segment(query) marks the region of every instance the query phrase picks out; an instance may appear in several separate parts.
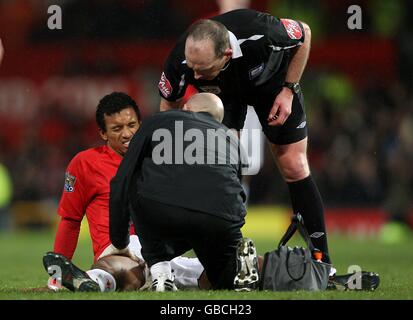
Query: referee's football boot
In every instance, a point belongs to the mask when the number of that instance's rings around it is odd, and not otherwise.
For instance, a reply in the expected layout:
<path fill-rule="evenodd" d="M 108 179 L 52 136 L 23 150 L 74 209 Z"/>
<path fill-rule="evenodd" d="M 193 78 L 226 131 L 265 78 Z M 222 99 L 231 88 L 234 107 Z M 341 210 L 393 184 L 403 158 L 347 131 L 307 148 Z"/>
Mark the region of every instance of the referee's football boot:
<path fill-rule="evenodd" d="M 327 290 L 337 290 L 344 291 L 348 290 L 369 291 L 373 291 L 379 286 L 380 282 L 380 278 L 377 273 L 364 271 L 363 271 L 342 275 L 335 275 L 331 277 L 328 282 Z"/>
<path fill-rule="evenodd" d="M 256 250 L 256 249 L 252 240 L 248 238 L 243 238 L 238 245 L 236 258 L 237 260 L 237 273 L 234 279 L 234 287 L 235 291 L 246 291 L 257 290 L 259 281 L 258 260 Z"/>
<path fill-rule="evenodd" d="M 83 271 L 76 266 L 64 256 L 53 252 L 47 252 L 43 257 L 43 264 L 46 270 L 50 276 L 54 276 L 58 282 L 60 281 L 63 286 L 72 291 L 87 292 L 101 292 L 99 285 L 89 277 L 87 273 Z"/>

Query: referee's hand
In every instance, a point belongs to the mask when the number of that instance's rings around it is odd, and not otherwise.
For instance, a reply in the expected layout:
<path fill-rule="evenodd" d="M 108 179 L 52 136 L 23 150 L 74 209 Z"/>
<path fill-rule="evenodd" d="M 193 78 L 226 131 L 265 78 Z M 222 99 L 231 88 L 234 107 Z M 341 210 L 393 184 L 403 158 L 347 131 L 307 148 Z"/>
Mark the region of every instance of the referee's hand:
<path fill-rule="evenodd" d="M 269 114 L 267 119 L 269 126 L 279 126 L 283 125 L 291 113 L 292 108 L 293 94 L 291 90 L 285 87 L 284 87 L 274 100 L 273 106 Z"/>

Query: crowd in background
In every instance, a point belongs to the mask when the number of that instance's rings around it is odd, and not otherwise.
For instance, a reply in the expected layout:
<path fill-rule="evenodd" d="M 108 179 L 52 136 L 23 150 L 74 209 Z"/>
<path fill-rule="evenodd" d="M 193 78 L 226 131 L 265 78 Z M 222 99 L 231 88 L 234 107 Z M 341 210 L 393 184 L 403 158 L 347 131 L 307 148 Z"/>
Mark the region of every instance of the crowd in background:
<path fill-rule="evenodd" d="M 402 217 L 411 209 L 413 188 L 413 98 L 412 89 L 413 59 L 410 37 L 406 31 L 413 20 L 408 18 L 409 9 L 412 5 L 410 1 L 366 1 L 359 1 L 371 9 L 364 17 L 365 35 L 380 38 L 393 38 L 398 47 L 396 60 L 398 70 L 396 78 L 389 83 L 373 77 L 368 81 L 367 85 L 359 86 L 345 75 L 333 69 L 307 69 L 302 80 L 302 84 L 307 110 L 310 140 L 308 153 L 312 170 L 327 206 L 366 206 L 383 207 L 395 217 Z M 187 1 L 174 0 L 170 1 L 84 1 L 67 0 L 51 2 L 61 3 L 65 10 L 64 27 L 60 33 L 52 33 L 42 22 L 46 12 L 37 10 L 36 5 L 46 7 L 50 1 L 5 1 L 0 4 L 0 32 L 4 32 L 4 24 L 14 25 L 14 29 L 7 29 L 17 35 L 15 41 L 31 43 L 65 41 L 70 45 L 90 38 L 107 41 L 125 39 L 140 41 L 147 39 L 174 40 L 195 18 L 216 10 L 211 1 L 199 1 L 189 7 Z M 14 187 L 13 201 L 24 200 L 58 199 L 62 190 L 65 167 L 76 152 L 100 143 L 93 117 L 79 117 L 71 111 L 70 106 L 45 105 L 27 122 L 1 115 L 0 138 L 0 160 L 10 171 Z M 315 41 L 324 41 L 348 33 L 346 26 L 347 13 L 344 8 L 349 4 L 345 1 L 311 1 L 311 5 L 305 1 L 297 1 L 290 5 L 282 1 L 257 1 L 260 10 L 265 5 L 268 11 L 277 16 L 287 16 L 307 21 L 313 29 Z M 275 168 L 268 149 L 265 153 L 265 162 L 259 173 L 250 179 L 250 204 L 289 203 L 288 190 Z M 154 87 L 146 93 L 152 97 L 148 101 L 157 101 L 156 85 L 161 66 L 156 70 L 149 70 L 149 76 L 140 77 L 142 87 Z M 59 73 L 73 75 L 89 73 L 86 68 L 73 63 L 67 65 Z M 126 71 L 112 62 L 105 71 L 105 75 L 116 75 Z M 12 24 L 10 13 L 19 23 Z M 158 106 L 143 106 L 152 110 Z M 387 10 L 392 19 L 383 13 Z"/>

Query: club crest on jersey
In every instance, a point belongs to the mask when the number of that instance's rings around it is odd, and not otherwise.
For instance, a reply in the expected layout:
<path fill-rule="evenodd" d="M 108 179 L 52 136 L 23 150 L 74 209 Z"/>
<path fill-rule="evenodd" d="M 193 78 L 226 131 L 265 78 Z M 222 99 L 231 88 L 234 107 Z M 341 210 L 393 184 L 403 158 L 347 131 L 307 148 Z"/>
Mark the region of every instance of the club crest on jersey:
<path fill-rule="evenodd" d="M 221 89 L 217 86 L 200 86 L 199 89 L 203 91 L 201 92 L 206 92 L 215 94 L 217 95 L 221 93 Z"/>
<path fill-rule="evenodd" d="M 162 72 L 161 77 L 159 82 L 158 87 L 163 96 L 166 98 L 170 97 L 172 93 L 172 87 L 164 72 Z"/>
<path fill-rule="evenodd" d="M 65 174 L 64 191 L 67 192 L 73 192 L 74 190 L 74 186 L 76 181 L 76 177 L 72 175 L 71 176 L 69 172 L 66 172 Z"/>
<path fill-rule="evenodd" d="M 301 39 L 302 35 L 302 31 L 298 23 L 298 22 L 295 21 L 290 19 L 280 19 L 284 26 L 287 32 L 288 36 L 292 39 Z"/>

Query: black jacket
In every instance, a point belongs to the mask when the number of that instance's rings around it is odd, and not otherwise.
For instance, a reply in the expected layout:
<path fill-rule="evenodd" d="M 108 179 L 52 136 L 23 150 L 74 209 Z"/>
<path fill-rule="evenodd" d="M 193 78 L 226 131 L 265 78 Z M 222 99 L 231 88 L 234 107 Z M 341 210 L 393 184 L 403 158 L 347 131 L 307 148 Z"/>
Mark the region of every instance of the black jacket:
<path fill-rule="evenodd" d="M 213 119 L 211 115 L 203 112 L 197 113 L 178 110 L 173 110 L 165 112 L 158 113 L 144 120 L 141 127 L 130 142 L 129 149 L 121 163 L 116 175 L 111 181 L 110 196 L 110 237 L 113 244 L 119 248 L 124 248 L 129 243 L 128 228 L 130 217 L 130 211 L 138 195 L 166 204 L 185 208 L 220 217 L 232 221 L 243 221 L 246 212 L 245 205 L 246 197 L 240 181 L 241 171 L 242 166 L 239 155 L 243 153 L 240 148 L 238 138 L 226 127 Z"/>

